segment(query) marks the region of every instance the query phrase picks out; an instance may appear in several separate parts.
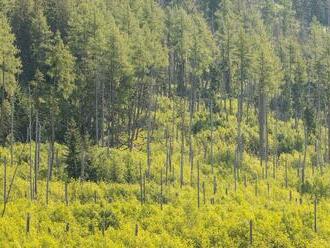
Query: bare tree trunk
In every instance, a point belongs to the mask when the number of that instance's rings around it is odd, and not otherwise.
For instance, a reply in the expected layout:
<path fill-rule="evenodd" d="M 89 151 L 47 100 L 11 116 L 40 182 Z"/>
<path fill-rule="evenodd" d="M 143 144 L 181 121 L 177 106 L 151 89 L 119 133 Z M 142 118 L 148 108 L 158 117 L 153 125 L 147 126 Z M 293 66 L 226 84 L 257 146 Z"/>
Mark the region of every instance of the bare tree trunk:
<path fill-rule="evenodd" d="M 98 96 L 99 98 L 98 89 L 98 77 L 96 77 L 95 84 L 95 134 L 96 144 L 99 145 L 99 116 L 98 109 L 99 101 Z"/>
<path fill-rule="evenodd" d="M 56 107 L 52 106 L 51 115 L 51 146 L 50 151 L 51 149 L 50 162 L 50 179 L 52 176 L 52 172 L 54 159 L 55 153 L 55 115 L 55 108 Z M 52 105 L 54 104 L 52 99 Z"/>
<path fill-rule="evenodd" d="M 250 229 L 250 245 L 254 244 L 253 243 L 253 222 L 251 219 L 249 223 Z"/>
<path fill-rule="evenodd" d="M 35 129 L 36 127 L 35 134 L 35 152 L 34 175 L 34 197 L 36 197 L 38 193 L 38 187 L 37 183 L 38 179 L 38 167 L 39 167 L 38 163 L 39 163 L 38 157 L 38 153 L 39 147 L 38 149 L 39 144 L 38 139 L 39 141 L 39 120 L 38 109 L 36 112 L 36 118 Z"/>
<path fill-rule="evenodd" d="M 192 92 L 191 95 L 192 93 L 190 104 L 190 110 L 189 127 L 189 153 L 190 171 L 190 184 L 192 187 L 193 183 L 193 176 L 194 158 L 193 142 L 192 133 L 192 126 L 194 110 L 194 97 Z"/>
<path fill-rule="evenodd" d="M 184 135 L 185 137 L 184 129 L 184 125 L 185 119 L 184 114 L 184 107 L 183 107 L 181 115 L 181 143 L 180 160 L 180 188 L 182 188 L 184 183 L 184 150 Z M 183 102 L 182 106 L 184 104 Z"/>
<path fill-rule="evenodd" d="M 199 161 L 197 161 L 197 198 L 198 208 L 200 208 L 200 170 Z"/>
<path fill-rule="evenodd" d="M 84 181 L 85 179 L 85 153 L 83 150 L 81 157 L 81 176 L 80 174 L 81 181 Z"/>
<path fill-rule="evenodd" d="M 50 143 L 48 151 L 48 168 L 46 182 L 46 205 L 48 205 L 49 199 L 49 190 L 50 182 L 51 166 L 51 155 L 52 157 L 51 153 L 52 153 L 51 149 L 52 145 Z"/>
<path fill-rule="evenodd" d="M 206 197 L 205 186 L 205 182 L 202 182 L 202 186 L 203 198 L 203 203 L 205 206 L 206 202 Z"/>
<path fill-rule="evenodd" d="M 265 161 L 266 153 L 266 134 L 267 130 L 266 125 L 266 96 L 265 92 L 261 89 L 259 91 L 259 153 L 261 166 L 263 166 L 263 161 Z"/>
<path fill-rule="evenodd" d="M 327 118 L 328 134 L 328 161 L 330 164 L 330 101 L 328 104 L 328 113 Z M 330 14 L 329 17 L 330 19 Z"/>
<path fill-rule="evenodd" d="M 103 148 L 104 144 L 104 127 L 105 113 L 105 109 L 104 111 L 105 105 L 105 96 L 104 83 L 102 80 L 101 91 L 101 107 L 102 105 L 101 112 L 102 115 L 101 120 L 101 126 L 100 124 L 101 132 L 101 145 Z"/>
<path fill-rule="evenodd" d="M 315 196 L 314 203 L 314 231 L 317 232 L 317 199 Z"/>
<path fill-rule="evenodd" d="M 15 98 L 13 95 L 11 98 L 11 133 L 10 137 L 11 135 L 10 142 L 10 164 L 12 168 L 14 161 L 13 152 L 14 136 L 14 106 Z"/>
<path fill-rule="evenodd" d="M 211 98 L 210 105 L 210 113 L 211 129 L 211 145 L 210 143 L 211 147 L 211 165 L 212 175 L 214 175 L 214 160 L 213 143 L 213 102 Z"/>
<path fill-rule="evenodd" d="M 140 200 L 142 206 L 143 204 L 143 179 L 142 170 L 141 161 L 139 165 L 140 179 Z"/>
<path fill-rule="evenodd" d="M 3 183 L 3 195 L 4 203 L 6 202 L 7 198 L 7 162 L 5 158 L 4 161 L 4 168 Z"/>
<path fill-rule="evenodd" d="M 243 142 L 242 135 L 241 126 L 243 115 L 243 93 L 244 95 L 243 88 L 243 81 L 241 81 L 240 86 L 240 93 L 238 101 L 239 103 L 237 117 L 237 149 L 238 153 L 237 160 L 238 158 L 237 164 L 237 170 L 241 165 L 243 157 Z"/>
<path fill-rule="evenodd" d="M 150 177 L 151 175 L 151 120 L 148 120 L 148 124 L 147 137 L 147 176 Z M 149 114 L 150 116 L 150 111 Z"/>
<path fill-rule="evenodd" d="M 2 216 L 3 217 L 5 213 L 7 204 L 9 199 L 10 194 L 13 186 L 14 181 L 16 177 L 18 168 L 20 164 L 21 160 L 19 157 L 19 162 L 17 164 L 15 168 L 14 173 L 10 182 L 9 189 L 8 188 L 8 193 L 6 195 L 6 201 L 4 203 L 4 207 L 2 213 L 1 217 Z"/>
<path fill-rule="evenodd" d="M 237 148 L 235 152 L 235 156 L 234 171 L 234 189 L 236 193 L 237 191 L 237 165 L 238 157 L 238 153 Z"/>
<path fill-rule="evenodd" d="M 161 190 L 160 195 L 160 200 L 161 210 L 163 210 L 163 169 L 161 169 L 160 182 L 160 186 Z"/>
<path fill-rule="evenodd" d="M 33 195 L 34 193 L 33 186 L 33 172 L 32 174 L 33 169 L 32 152 L 32 107 L 31 92 L 30 85 L 29 87 L 29 138 L 29 173 L 30 191 L 30 197 L 32 201 L 34 197 Z"/>
<path fill-rule="evenodd" d="M 64 187 L 65 186 L 64 190 L 65 202 L 65 203 L 67 207 L 69 203 L 68 194 L 68 184 L 66 181 L 65 183 Z"/>
<path fill-rule="evenodd" d="M 29 212 L 27 215 L 26 224 L 26 233 L 28 234 L 30 231 L 30 221 L 31 217 Z"/>
<path fill-rule="evenodd" d="M 214 176 L 213 179 L 213 194 L 216 195 L 217 191 L 217 183 L 216 176 Z"/>
<path fill-rule="evenodd" d="M 55 155 L 55 160 L 57 172 L 57 177 L 61 176 L 60 175 L 60 164 L 58 150 L 57 148 Z"/>
<path fill-rule="evenodd" d="M 305 182 L 305 170 L 306 164 L 307 148 L 307 131 L 305 127 L 304 130 L 304 155 L 302 167 L 301 185 L 301 193 L 303 189 L 302 187 L 304 186 Z"/>
<path fill-rule="evenodd" d="M 288 163 L 286 159 L 285 168 L 285 187 L 288 188 Z"/>
<path fill-rule="evenodd" d="M 146 173 L 144 173 L 143 180 L 143 201 L 145 204 L 146 200 Z"/>

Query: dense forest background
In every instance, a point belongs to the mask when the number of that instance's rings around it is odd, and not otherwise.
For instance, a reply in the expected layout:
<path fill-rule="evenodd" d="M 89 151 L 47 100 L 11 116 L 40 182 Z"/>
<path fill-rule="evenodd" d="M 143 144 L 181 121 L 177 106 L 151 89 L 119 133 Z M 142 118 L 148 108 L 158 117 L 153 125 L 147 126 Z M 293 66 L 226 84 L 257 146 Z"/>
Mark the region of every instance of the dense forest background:
<path fill-rule="evenodd" d="M 24 141 L 35 138 L 36 126 L 40 131 L 42 140 L 64 142 L 68 127 L 75 127 L 83 138 L 99 145 L 113 147 L 127 146 L 132 148 L 140 130 L 148 128 L 149 113 L 156 105 L 154 95 L 163 95 L 191 102 L 192 108 L 200 102 L 221 99 L 225 107 L 232 111 L 232 99 L 239 99 L 253 108 L 241 108 L 242 113 L 259 109 L 262 127 L 269 108 L 275 112 L 280 120 L 303 119 L 308 133 L 316 133 L 317 125 L 330 125 L 329 115 L 330 39 L 328 30 L 330 6 L 329 1 L 292 1 L 288 0 L 274 1 L 156 1 L 114 1 L 108 0 L 86 1 L 62 0 L 58 1 L 26 0 L 1 0 L 0 80 L 1 92 L 1 145 L 12 141 Z"/>

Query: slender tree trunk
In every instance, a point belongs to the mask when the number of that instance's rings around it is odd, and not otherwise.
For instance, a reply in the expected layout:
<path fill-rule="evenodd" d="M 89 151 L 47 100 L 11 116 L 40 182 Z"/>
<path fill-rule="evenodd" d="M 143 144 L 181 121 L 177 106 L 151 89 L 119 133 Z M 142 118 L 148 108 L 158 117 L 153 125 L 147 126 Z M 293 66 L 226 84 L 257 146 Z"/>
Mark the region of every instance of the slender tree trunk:
<path fill-rule="evenodd" d="M 250 245 L 254 244 L 253 243 L 253 222 L 251 219 L 249 223 L 250 229 Z"/>
<path fill-rule="evenodd" d="M 7 162 L 5 158 L 3 162 L 4 164 L 4 168 L 3 183 L 3 195 L 4 203 L 6 202 L 7 198 Z"/>
<path fill-rule="evenodd" d="M 161 190 L 160 195 L 160 200 L 161 210 L 163 210 L 163 169 L 161 169 L 160 182 L 160 186 Z"/>
<path fill-rule="evenodd" d="M 211 129 L 211 145 L 210 143 L 211 149 L 211 165 L 212 175 L 214 175 L 214 160 L 213 143 L 213 102 L 211 98 L 210 107 L 210 113 Z"/>
<path fill-rule="evenodd" d="M 29 87 L 29 138 L 29 173 L 30 191 L 30 197 L 32 201 L 34 197 L 33 195 L 34 193 L 33 186 L 33 169 L 32 152 L 32 107 L 31 92 L 30 85 Z"/>
<path fill-rule="evenodd" d="M 197 161 L 197 198 L 198 208 L 200 208 L 200 174 L 199 161 Z"/>
<path fill-rule="evenodd" d="M 147 176 L 150 177 L 151 175 L 151 121 L 149 118 L 148 122 L 147 139 Z M 149 114 L 150 115 L 150 111 Z M 150 118 L 150 116 L 148 117 Z"/>
<path fill-rule="evenodd" d="M 216 176 L 214 176 L 213 179 L 213 194 L 216 195 L 217 191 L 217 183 Z"/>
<path fill-rule="evenodd" d="M 3 137 L 2 144 L 3 145 L 5 144 L 5 140 L 4 125 L 3 126 L 4 120 L 4 109 L 5 91 L 5 60 L 3 57 L 2 72 L 2 101 L 1 105 L 0 128 L 2 129 L 0 129 L 2 137 Z"/>
<path fill-rule="evenodd" d="M 328 104 L 328 113 L 327 118 L 328 134 L 328 161 L 330 164 L 330 101 Z M 330 19 L 330 14 L 329 17 Z"/>
<path fill-rule="evenodd" d="M 30 221 L 31 217 L 29 212 L 27 215 L 26 224 L 26 233 L 28 234 L 30 231 Z"/>
<path fill-rule="evenodd" d="M 285 187 L 288 188 L 288 163 L 286 160 L 285 167 Z"/>
<path fill-rule="evenodd" d="M 6 201 L 4 203 L 4 207 L 2 213 L 1 217 L 2 216 L 3 217 L 5 213 L 7 204 L 9 199 L 10 194 L 13 186 L 14 181 L 16 177 L 18 168 L 20 164 L 20 158 L 19 161 L 16 166 L 14 172 L 14 173 L 11 179 L 8 191 L 6 195 Z"/>
<path fill-rule="evenodd" d="M 302 168 L 301 185 L 301 187 L 303 187 L 305 183 L 305 170 L 306 164 L 307 148 L 307 131 L 305 127 L 304 129 L 304 154 Z M 303 188 L 300 189 L 303 190 Z M 303 192 L 302 190 L 301 192 Z"/>
<path fill-rule="evenodd" d="M 101 145 L 103 148 L 104 144 L 104 131 L 105 127 L 104 129 L 105 112 L 105 95 L 104 82 L 102 82 L 101 91 L 101 102 L 102 102 L 101 104 L 102 108 L 101 110 L 102 114 L 100 127 L 101 129 Z"/>
<path fill-rule="evenodd" d="M 54 114 L 55 112 L 54 108 L 51 112 L 51 145 L 50 164 L 50 175 L 49 173 L 50 178 L 52 177 L 52 173 L 53 165 L 55 154 L 55 118 Z"/>
<path fill-rule="evenodd" d="M 81 173 L 80 177 L 83 182 L 85 179 L 85 153 L 83 150 L 81 157 Z"/>
<path fill-rule="evenodd" d="M 95 136 L 96 144 L 99 145 L 99 116 L 98 109 L 99 101 L 98 97 L 99 99 L 98 88 L 98 77 L 96 77 L 95 84 Z"/>
<path fill-rule="evenodd" d="M 184 126 L 184 108 L 183 109 L 181 115 L 181 143 L 180 160 L 180 188 L 182 188 L 184 183 L 184 150 L 184 135 L 185 137 Z"/>
<path fill-rule="evenodd" d="M 314 203 L 314 231 L 317 232 L 317 199 L 315 196 Z"/>
<path fill-rule="evenodd" d="M 206 202 L 206 197 L 205 186 L 205 182 L 202 182 L 202 186 L 203 198 L 203 203 L 205 206 Z"/>
<path fill-rule="evenodd" d="M 140 197 L 141 205 L 143 205 L 143 179 L 142 170 L 141 161 L 139 165 L 140 179 Z"/>
<path fill-rule="evenodd" d="M 65 186 L 64 190 L 65 192 L 64 191 L 65 197 L 65 203 L 67 207 L 69 205 L 68 190 L 68 184 L 69 183 L 65 182 Z"/>
<path fill-rule="evenodd" d="M 241 125 L 243 117 L 243 104 L 244 84 L 242 80 L 240 83 L 240 93 L 238 101 L 239 102 L 238 111 L 237 122 L 238 120 L 238 136 L 237 140 L 238 148 L 238 167 L 240 167 L 242 162 L 243 156 L 243 141 L 242 136 Z"/>
<path fill-rule="evenodd" d="M 263 161 L 265 161 L 266 154 L 266 134 L 267 130 L 266 125 L 266 95 L 263 89 L 260 89 L 259 92 L 259 153 L 261 166 L 263 166 Z"/>
<path fill-rule="evenodd" d="M 236 193 L 237 191 L 237 165 L 238 157 L 238 153 L 237 148 L 235 152 L 235 156 L 234 171 L 234 189 Z"/>
<path fill-rule="evenodd" d="M 15 98 L 13 95 L 11 98 L 11 133 L 10 137 L 11 135 L 10 142 L 10 164 L 12 168 L 13 166 L 14 160 L 13 153 L 14 137 L 14 109 L 15 111 L 14 106 Z"/>
<path fill-rule="evenodd" d="M 193 142 L 192 133 L 192 126 L 194 111 L 194 104 L 195 106 L 194 100 L 194 96 L 193 89 L 191 89 L 191 93 L 190 108 L 189 126 L 189 153 L 190 171 L 190 184 L 192 187 L 193 183 L 193 176 L 194 158 Z M 194 85 L 191 87 L 194 88 Z"/>
<path fill-rule="evenodd" d="M 48 168 L 46 180 L 47 180 L 46 183 L 46 205 L 48 205 L 49 199 L 49 190 L 50 182 L 51 166 L 51 155 L 52 157 L 51 152 L 52 154 L 51 150 L 52 145 L 50 143 L 48 151 Z"/>
<path fill-rule="evenodd" d="M 38 166 L 39 168 L 38 161 L 39 163 L 38 157 L 38 153 L 39 147 L 38 149 L 39 143 L 39 118 L 38 111 L 36 111 L 36 117 L 35 130 L 35 152 L 34 175 L 34 197 L 36 197 L 38 193 L 38 187 L 37 183 L 38 179 Z"/>

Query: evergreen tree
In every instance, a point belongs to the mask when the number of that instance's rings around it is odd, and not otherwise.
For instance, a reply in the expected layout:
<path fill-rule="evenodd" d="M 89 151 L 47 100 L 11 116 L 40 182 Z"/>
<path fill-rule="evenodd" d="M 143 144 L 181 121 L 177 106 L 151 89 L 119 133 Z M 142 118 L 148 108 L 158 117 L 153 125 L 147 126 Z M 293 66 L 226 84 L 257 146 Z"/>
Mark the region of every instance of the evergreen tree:
<path fill-rule="evenodd" d="M 20 61 L 18 57 L 18 49 L 14 46 L 15 37 L 12 33 L 8 22 L 6 17 L 0 12 L 0 87 L 1 91 L 0 96 L 1 102 L 0 123 L 1 121 L 0 130 L 1 144 L 4 144 L 6 137 L 9 133 L 10 127 L 9 116 L 13 114 L 13 109 L 10 105 L 10 102 L 14 101 L 13 99 L 15 95 L 18 91 L 19 87 L 17 83 L 17 77 L 20 71 L 21 66 Z"/>
<path fill-rule="evenodd" d="M 80 177 L 81 173 L 81 159 L 83 146 L 82 143 L 82 138 L 76 124 L 74 120 L 71 120 L 68 124 L 67 131 L 65 135 L 65 141 L 68 148 L 68 152 L 66 156 L 66 162 L 67 166 L 66 168 L 68 175 L 69 178 L 73 178 L 77 179 Z"/>
<path fill-rule="evenodd" d="M 261 164 L 265 161 L 266 177 L 267 175 L 267 163 L 268 153 L 267 142 L 268 136 L 267 117 L 269 98 L 277 84 L 281 83 L 281 69 L 279 60 L 275 53 L 274 48 L 265 31 L 262 24 L 257 27 L 258 36 L 256 41 L 257 43 L 255 58 L 256 62 L 255 71 L 255 78 L 257 81 L 258 110 L 259 128 L 259 153 Z"/>

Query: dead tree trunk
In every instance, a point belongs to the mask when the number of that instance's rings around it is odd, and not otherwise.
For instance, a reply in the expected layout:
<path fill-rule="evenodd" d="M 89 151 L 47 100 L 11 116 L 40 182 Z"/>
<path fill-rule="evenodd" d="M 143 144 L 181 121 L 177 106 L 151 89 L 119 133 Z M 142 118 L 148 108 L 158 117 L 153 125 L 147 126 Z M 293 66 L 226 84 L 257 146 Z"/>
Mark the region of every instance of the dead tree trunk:
<path fill-rule="evenodd" d="M 31 94 L 30 85 L 29 87 L 29 130 L 29 137 L 28 135 L 29 141 L 29 173 L 30 191 L 30 198 L 32 201 L 34 197 L 33 180 L 33 171 L 32 152 L 32 105 Z"/>
<path fill-rule="evenodd" d="M 160 202 L 161 210 L 163 210 L 163 171 L 161 168 L 160 177 Z"/>
<path fill-rule="evenodd" d="M 254 244 L 253 243 L 253 222 L 251 219 L 249 223 L 250 229 L 250 236 L 249 234 L 250 240 L 250 245 Z"/>
<path fill-rule="evenodd" d="M 213 143 L 213 102 L 211 98 L 210 105 L 210 114 L 211 130 L 211 139 L 210 143 L 211 141 L 210 147 L 211 145 L 210 151 L 211 149 L 210 153 L 211 157 L 211 165 L 212 175 L 214 175 L 214 160 Z"/>
<path fill-rule="evenodd" d="M 200 171 L 199 160 L 197 163 L 197 198 L 198 208 L 200 208 Z"/>
<path fill-rule="evenodd" d="M 68 192 L 68 184 L 69 183 L 65 182 L 65 188 L 64 189 L 65 193 L 64 191 L 65 197 L 65 203 L 67 207 L 69 205 Z"/>
<path fill-rule="evenodd" d="M 85 179 L 85 153 L 83 150 L 81 157 L 81 176 L 80 174 L 81 181 L 84 181 Z"/>
<path fill-rule="evenodd" d="M 330 101 L 328 104 L 328 113 L 327 118 L 328 134 L 328 161 L 330 164 Z"/>
<path fill-rule="evenodd" d="M 213 194 L 216 195 L 217 191 L 217 183 L 216 176 L 214 176 L 213 179 Z"/>
<path fill-rule="evenodd" d="M 143 179 L 142 170 L 141 161 L 139 165 L 140 179 L 140 200 L 142 206 L 143 204 Z"/>
<path fill-rule="evenodd" d="M 314 231 L 317 232 L 317 199 L 315 196 L 314 203 Z"/>
<path fill-rule="evenodd" d="M 184 118 L 185 120 L 184 113 L 184 105 L 181 114 L 181 140 L 180 163 L 180 188 L 182 188 L 184 183 L 184 167 L 184 140 L 185 136 L 184 127 Z"/>
<path fill-rule="evenodd" d="M 13 166 L 14 161 L 13 152 L 14 136 L 14 104 L 15 100 L 14 96 L 12 97 L 11 98 L 11 123 L 10 146 L 10 164 L 12 168 Z"/>
<path fill-rule="evenodd" d="M 4 176 L 3 181 L 3 197 L 4 203 L 6 202 L 7 198 L 7 163 L 5 158 L 4 161 L 4 174 L 3 178 Z"/>
<path fill-rule="evenodd" d="M 205 186 L 205 182 L 202 183 L 203 198 L 203 203 L 205 206 L 206 202 L 206 197 Z"/>
<path fill-rule="evenodd" d="M 285 168 L 285 187 L 288 188 L 288 162 L 286 159 Z"/>
<path fill-rule="evenodd" d="M 34 197 L 36 197 L 38 193 L 38 187 L 37 183 L 38 179 L 38 172 L 39 162 L 38 157 L 39 157 L 38 153 L 39 147 L 39 119 L 38 110 L 36 113 L 35 134 L 35 153 L 34 170 Z"/>
<path fill-rule="evenodd" d="M 50 182 L 51 166 L 51 158 L 52 154 L 51 156 L 52 150 L 51 152 L 52 147 L 51 149 L 52 144 L 50 144 L 48 152 L 48 168 L 46 182 L 46 205 L 48 205 L 49 199 L 49 190 Z"/>
<path fill-rule="evenodd" d="M 260 89 L 259 92 L 259 149 L 260 163 L 263 168 L 263 163 L 266 159 L 266 134 L 267 130 L 266 125 L 266 93 L 263 91 L 265 90 Z"/>
<path fill-rule="evenodd" d="M 30 213 L 27 214 L 26 223 L 26 233 L 28 234 L 30 231 L 30 222 L 31 216 L 30 218 Z"/>

